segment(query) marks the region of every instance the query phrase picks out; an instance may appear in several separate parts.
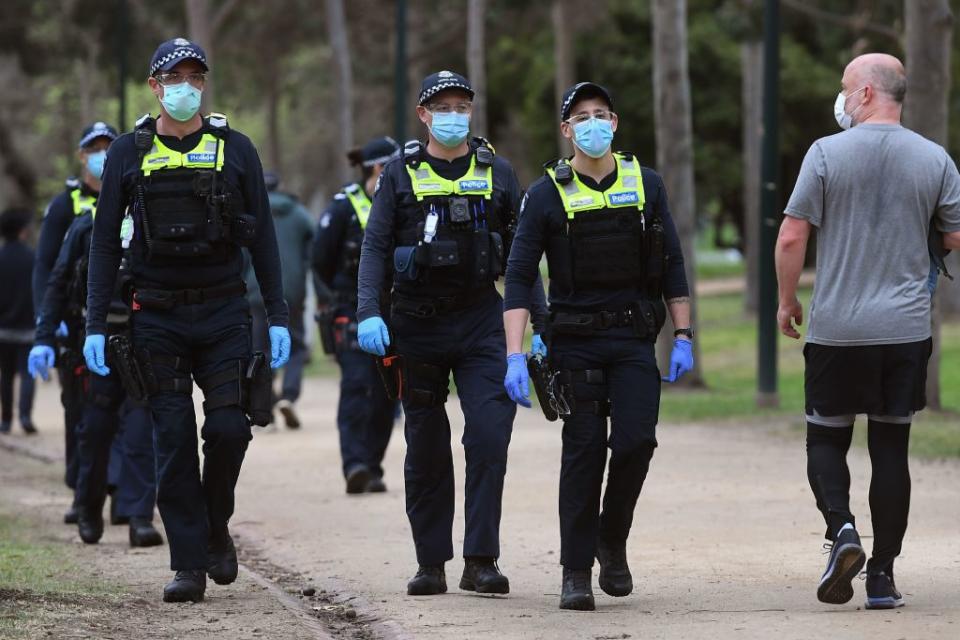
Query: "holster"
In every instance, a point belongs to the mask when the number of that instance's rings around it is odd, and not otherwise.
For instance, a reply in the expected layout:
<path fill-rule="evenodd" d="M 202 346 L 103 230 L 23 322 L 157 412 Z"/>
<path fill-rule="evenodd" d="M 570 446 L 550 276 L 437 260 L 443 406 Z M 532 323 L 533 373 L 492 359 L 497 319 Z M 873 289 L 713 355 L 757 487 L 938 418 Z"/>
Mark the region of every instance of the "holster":
<path fill-rule="evenodd" d="M 403 358 L 392 351 L 388 351 L 387 355 L 380 357 L 376 357 L 376 364 L 378 372 L 383 383 L 389 400 L 396 400 L 402 397 L 403 391 Z"/>
<path fill-rule="evenodd" d="M 151 385 L 142 368 L 140 359 L 136 355 L 129 338 L 125 335 L 111 335 L 108 341 L 107 356 L 109 364 L 116 369 L 127 396 L 136 403 L 142 403 L 146 401 L 150 394 Z"/>
<path fill-rule="evenodd" d="M 244 386 L 246 391 L 242 407 L 254 425 L 265 426 L 269 424 L 272 418 L 272 386 L 273 378 L 267 358 L 263 352 L 255 352 L 249 361 L 244 375 Z"/>
<path fill-rule="evenodd" d="M 527 360 L 528 372 L 533 383 L 540 406 L 547 420 L 551 422 L 556 421 L 560 416 L 570 413 L 567 405 L 561 394 L 561 390 L 556 383 L 556 375 L 546 357 L 539 355 L 534 355 Z"/>
<path fill-rule="evenodd" d="M 318 311 L 314 316 L 317 323 L 322 348 L 324 353 L 328 355 L 332 355 L 336 353 L 336 346 L 333 328 L 334 311 L 332 310 Z"/>
<path fill-rule="evenodd" d="M 62 349 L 57 357 L 57 368 L 59 373 L 61 385 L 61 402 L 65 409 L 75 405 L 84 391 L 84 376 L 86 372 L 84 357 L 75 349 Z"/>

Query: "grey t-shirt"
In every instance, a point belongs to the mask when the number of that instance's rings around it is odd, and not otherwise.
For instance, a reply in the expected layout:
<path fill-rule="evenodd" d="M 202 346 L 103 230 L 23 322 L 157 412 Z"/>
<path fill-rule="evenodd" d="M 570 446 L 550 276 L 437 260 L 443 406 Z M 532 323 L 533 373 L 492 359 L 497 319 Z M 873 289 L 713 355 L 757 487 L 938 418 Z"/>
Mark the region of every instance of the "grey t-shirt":
<path fill-rule="evenodd" d="M 960 231 L 960 177 L 954 162 L 942 147 L 899 125 L 861 124 L 851 129 L 816 141 L 805 156 L 796 185 L 784 213 L 808 221 L 817 228 L 817 277 L 809 312 L 808 342 L 836 346 L 908 343 L 930 337 L 930 295 L 926 286 L 930 265 L 927 240 L 931 221 L 943 232 Z"/>

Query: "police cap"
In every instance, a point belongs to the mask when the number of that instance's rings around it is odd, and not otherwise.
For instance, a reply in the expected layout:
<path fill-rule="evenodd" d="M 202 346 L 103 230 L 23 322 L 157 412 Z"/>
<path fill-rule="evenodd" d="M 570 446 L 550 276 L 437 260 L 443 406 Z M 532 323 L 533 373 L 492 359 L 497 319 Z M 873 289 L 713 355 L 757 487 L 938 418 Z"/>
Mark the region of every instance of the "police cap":
<path fill-rule="evenodd" d="M 464 76 L 447 70 L 443 70 L 429 75 L 423 80 L 419 95 L 418 104 L 422 106 L 428 102 L 432 97 L 441 92 L 448 89 L 459 89 L 465 91 L 472 100 L 475 94 L 468 81 Z"/>
<path fill-rule="evenodd" d="M 369 167 L 379 164 L 384 164 L 391 160 L 400 156 L 400 145 L 393 139 L 385 136 L 373 139 L 368 142 L 361 149 L 362 166 Z"/>
<path fill-rule="evenodd" d="M 90 125 L 84 129 L 79 140 L 78 147 L 82 149 L 92 143 L 95 139 L 103 137 L 112 142 L 118 137 L 118 133 L 115 128 L 103 122 L 98 121 Z"/>
<path fill-rule="evenodd" d="M 610 109 L 613 110 L 613 102 L 609 92 L 603 87 L 597 84 L 590 82 L 580 82 L 565 91 L 562 98 L 561 109 L 561 121 L 566 121 L 570 116 L 571 111 L 576 102 L 583 99 L 599 97 L 605 101 Z"/>
<path fill-rule="evenodd" d="M 187 59 L 192 59 L 198 61 L 206 72 L 208 68 L 205 52 L 200 46 L 181 37 L 163 42 L 158 46 L 151 59 L 149 74 L 151 76 L 161 71 L 169 71 L 180 62 Z"/>

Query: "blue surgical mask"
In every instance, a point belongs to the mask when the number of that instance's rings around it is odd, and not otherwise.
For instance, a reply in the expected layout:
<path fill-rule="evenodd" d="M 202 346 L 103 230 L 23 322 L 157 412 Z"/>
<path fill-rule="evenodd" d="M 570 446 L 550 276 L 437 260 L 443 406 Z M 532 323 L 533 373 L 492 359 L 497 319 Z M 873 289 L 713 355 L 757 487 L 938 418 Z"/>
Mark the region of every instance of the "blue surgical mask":
<path fill-rule="evenodd" d="M 163 96 L 160 101 L 167 113 L 176 120 L 182 122 L 188 121 L 198 112 L 201 102 L 201 90 L 194 87 L 188 82 L 173 85 L 165 86 Z"/>
<path fill-rule="evenodd" d="M 573 140 L 576 146 L 589 156 L 593 158 L 600 158 L 607 152 L 611 144 L 614 134 L 611 121 L 591 118 L 586 121 L 573 126 L 574 136 Z"/>
<path fill-rule="evenodd" d="M 470 118 L 469 114 L 461 114 L 454 112 L 448 113 L 434 113 L 431 126 L 429 128 L 432 135 L 441 144 L 446 147 L 455 147 L 461 144 L 467 137 L 469 133 L 469 128 Z"/>
<path fill-rule="evenodd" d="M 102 150 L 97 152 L 89 153 L 86 160 L 86 165 L 89 172 L 93 177 L 99 180 L 102 176 L 106 157 L 106 150 Z"/>

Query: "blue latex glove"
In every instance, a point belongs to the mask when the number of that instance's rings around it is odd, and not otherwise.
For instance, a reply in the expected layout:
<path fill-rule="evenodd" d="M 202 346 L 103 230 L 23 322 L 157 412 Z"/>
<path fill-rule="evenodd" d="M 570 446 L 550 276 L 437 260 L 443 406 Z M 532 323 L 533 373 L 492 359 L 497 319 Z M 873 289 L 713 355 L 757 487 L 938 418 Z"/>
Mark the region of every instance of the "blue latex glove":
<path fill-rule="evenodd" d="M 291 351 L 291 339 L 289 331 L 286 327 L 276 326 L 271 326 L 268 330 L 271 348 L 271 361 L 270 365 L 273 370 L 282 367 L 288 362 Z"/>
<path fill-rule="evenodd" d="M 507 356 L 507 371 L 504 382 L 504 386 L 510 399 L 524 407 L 529 408 L 532 406 L 529 397 L 529 375 L 527 369 L 525 353 L 514 353 Z"/>
<path fill-rule="evenodd" d="M 540 335 L 535 333 L 532 338 L 531 347 L 531 351 L 532 355 L 540 355 L 546 358 L 547 354 L 547 348 Z"/>
<path fill-rule="evenodd" d="M 671 355 L 669 369 L 669 375 L 661 378 L 664 381 L 672 383 L 680 379 L 684 373 L 688 372 L 694 367 L 693 346 L 691 341 L 679 338 L 675 338 L 674 345 Z"/>
<path fill-rule="evenodd" d="M 358 341 L 362 350 L 370 354 L 382 356 L 386 355 L 386 349 L 390 344 L 390 339 L 387 327 L 380 316 L 373 316 L 359 323 L 358 328 Z"/>
<path fill-rule="evenodd" d="M 88 370 L 101 376 L 106 376 L 110 374 L 110 369 L 106 366 L 105 349 L 105 336 L 100 334 L 94 334 L 86 337 L 83 348 L 83 353 Z"/>
<path fill-rule="evenodd" d="M 69 331 L 67 326 L 64 321 L 61 321 L 55 333 L 56 338 L 65 338 L 69 336 Z"/>
<path fill-rule="evenodd" d="M 55 353 L 52 347 L 45 345 L 36 345 L 30 351 L 28 357 L 28 371 L 30 376 L 34 378 L 41 377 L 44 381 L 49 380 L 49 369 L 54 365 L 55 357 Z"/>

